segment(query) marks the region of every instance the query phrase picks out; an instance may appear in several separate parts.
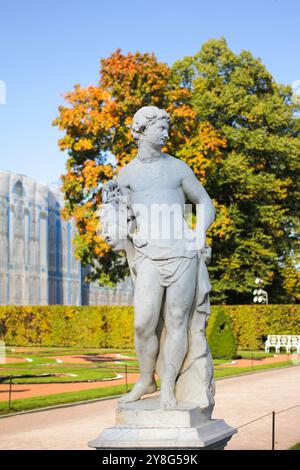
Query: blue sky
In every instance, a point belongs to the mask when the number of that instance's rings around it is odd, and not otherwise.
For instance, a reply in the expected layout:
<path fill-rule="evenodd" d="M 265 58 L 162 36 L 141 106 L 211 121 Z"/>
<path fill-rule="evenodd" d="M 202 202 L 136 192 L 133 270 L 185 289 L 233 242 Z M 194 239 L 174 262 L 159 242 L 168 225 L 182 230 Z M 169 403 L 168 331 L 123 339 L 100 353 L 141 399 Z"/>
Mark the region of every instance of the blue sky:
<path fill-rule="evenodd" d="M 6 105 L 0 105 L 0 168 L 26 174 L 41 181 L 49 182 L 58 179 L 64 168 L 66 155 L 58 150 L 57 140 L 62 134 L 50 125 L 57 114 L 57 107 L 62 101 L 62 93 L 72 89 L 74 82 L 85 86 L 98 81 L 99 59 L 107 56 L 118 47 L 125 51 L 155 52 L 159 60 L 172 64 L 177 59 L 196 53 L 204 42 L 211 38 L 225 37 L 230 48 L 237 53 L 244 49 L 250 50 L 255 57 L 259 56 L 277 81 L 290 84 L 300 78 L 300 35 L 300 2 L 296 0 L 180 0 L 83 0 L 1 0 L 0 7 L 0 78 L 6 85 Z"/>

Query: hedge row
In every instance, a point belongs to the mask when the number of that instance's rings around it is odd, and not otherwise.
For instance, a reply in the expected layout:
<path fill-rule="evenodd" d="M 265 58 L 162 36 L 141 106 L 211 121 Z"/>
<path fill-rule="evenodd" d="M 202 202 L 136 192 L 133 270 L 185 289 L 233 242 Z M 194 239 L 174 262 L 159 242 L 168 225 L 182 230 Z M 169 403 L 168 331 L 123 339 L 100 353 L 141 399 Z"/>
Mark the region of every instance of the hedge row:
<path fill-rule="evenodd" d="M 52 346 L 61 347 L 65 346 L 88 347 L 117 348 L 132 348 L 134 344 L 133 325 L 133 308 L 124 306 L 84 306 L 80 307 L 58 306 L 1 306 L 0 311 L 0 337 L 7 345 L 16 346 L 41 346 L 48 347 Z M 273 305 L 267 306 L 243 305 L 241 306 L 213 306 L 208 330 L 209 336 L 213 323 L 220 329 L 220 321 L 215 321 L 216 316 L 223 317 L 222 324 L 230 319 L 231 327 L 227 326 L 224 331 L 229 338 L 231 328 L 239 349 L 248 350 L 262 349 L 267 334 L 300 334 L 300 305 Z M 233 349 L 233 342 L 228 340 Z M 222 340 L 214 340 L 215 344 Z"/>
<path fill-rule="evenodd" d="M 0 308 L 0 339 L 4 340 L 7 345 L 18 346 L 26 346 L 61 347 L 69 346 L 74 347 L 129 348 L 133 348 L 133 308 L 121 306 L 86 306 L 82 307 L 56 306 L 8 306 Z"/>

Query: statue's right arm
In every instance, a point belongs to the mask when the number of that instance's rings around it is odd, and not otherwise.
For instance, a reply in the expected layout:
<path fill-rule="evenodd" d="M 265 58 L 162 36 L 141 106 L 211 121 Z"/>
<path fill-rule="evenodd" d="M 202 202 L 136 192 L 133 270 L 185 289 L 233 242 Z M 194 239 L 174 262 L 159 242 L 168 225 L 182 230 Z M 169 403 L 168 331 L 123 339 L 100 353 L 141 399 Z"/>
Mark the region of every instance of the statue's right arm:
<path fill-rule="evenodd" d="M 135 276 L 132 270 L 132 264 L 135 257 L 135 248 L 131 238 L 129 232 L 134 232 L 136 226 L 135 223 L 135 219 L 132 213 L 130 205 L 131 201 L 131 194 L 132 190 L 130 186 L 130 182 L 128 174 L 128 170 L 127 167 L 122 167 L 117 176 L 117 181 L 121 188 L 122 195 L 127 197 L 128 217 L 128 235 L 127 240 L 124 241 L 124 245 L 127 259 L 133 281 L 135 281 Z"/>
<path fill-rule="evenodd" d="M 118 183 L 120 186 L 122 191 L 122 195 L 129 197 L 130 191 L 130 185 L 128 175 L 127 167 L 126 166 L 122 168 L 118 171 L 117 178 L 116 178 Z"/>
<path fill-rule="evenodd" d="M 122 196 L 124 197 L 127 204 L 128 214 L 128 224 L 129 232 L 133 232 L 135 229 L 135 218 L 132 211 L 131 205 L 131 201 L 132 189 L 130 183 L 130 175 L 128 169 L 128 165 L 120 169 L 120 171 L 117 176 L 117 181 L 121 189 Z"/>

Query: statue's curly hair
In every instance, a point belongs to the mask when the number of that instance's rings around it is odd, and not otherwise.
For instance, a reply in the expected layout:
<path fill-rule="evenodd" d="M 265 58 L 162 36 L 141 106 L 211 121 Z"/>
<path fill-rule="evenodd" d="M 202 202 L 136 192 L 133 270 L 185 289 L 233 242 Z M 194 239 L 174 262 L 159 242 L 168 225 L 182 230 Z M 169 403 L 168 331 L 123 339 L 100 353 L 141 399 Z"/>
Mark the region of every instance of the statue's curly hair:
<path fill-rule="evenodd" d="M 132 130 L 131 134 L 138 145 L 138 143 L 140 138 L 143 132 L 150 124 L 154 124 L 157 120 L 166 119 L 170 123 L 170 115 L 166 111 L 155 106 L 144 106 L 137 111 L 133 117 Z"/>

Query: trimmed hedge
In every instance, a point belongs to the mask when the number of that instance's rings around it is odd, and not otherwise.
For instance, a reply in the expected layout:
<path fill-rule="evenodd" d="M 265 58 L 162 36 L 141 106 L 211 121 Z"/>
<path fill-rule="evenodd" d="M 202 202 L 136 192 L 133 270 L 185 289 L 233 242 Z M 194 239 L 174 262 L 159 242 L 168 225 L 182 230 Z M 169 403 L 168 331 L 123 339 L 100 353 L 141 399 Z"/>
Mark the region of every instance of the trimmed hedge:
<path fill-rule="evenodd" d="M 0 337 L 7 345 L 16 346 L 28 346 L 61 347 L 65 346 L 115 348 L 133 348 L 134 344 L 133 325 L 133 307 L 121 306 L 6 306 L 0 306 Z M 214 319 L 220 312 L 229 316 L 233 332 L 239 349 L 248 350 L 263 349 L 263 344 L 268 334 L 300 334 L 300 305 L 272 305 L 266 306 L 248 305 L 240 306 L 212 306 L 212 312 L 208 328 L 208 334 Z"/>
<path fill-rule="evenodd" d="M 254 305 L 214 306 L 214 310 L 223 310 L 230 316 L 232 327 L 240 350 L 251 350 L 264 349 L 264 343 L 267 339 L 267 335 L 274 334 L 300 334 L 300 304 L 294 305 L 283 304 L 285 305 Z"/>
<path fill-rule="evenodd" d="M 28 346 L 59 347 L 71 346 L 80 347 L 123 348 L 133 348 L 133 308 L 121 306 L 74 306 L 58 306 L 12 306 L 0 307 L 0 339 L 4 340 L 6 344 L 13 346 Z"/>

